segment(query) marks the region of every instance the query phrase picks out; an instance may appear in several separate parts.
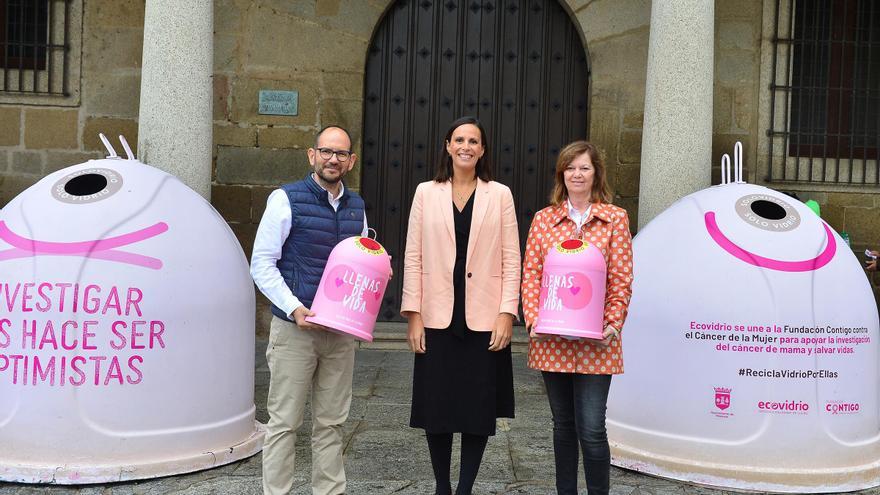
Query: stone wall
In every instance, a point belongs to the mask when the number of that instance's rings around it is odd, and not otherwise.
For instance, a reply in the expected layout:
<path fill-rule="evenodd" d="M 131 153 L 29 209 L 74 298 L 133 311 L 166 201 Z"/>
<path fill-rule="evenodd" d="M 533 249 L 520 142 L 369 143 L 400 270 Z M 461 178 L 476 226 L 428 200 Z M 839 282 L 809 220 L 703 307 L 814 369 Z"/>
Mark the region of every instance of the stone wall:
<path fill-rule="evenodd" d="M 583 30 L 592 69 L 590 138 L 606 150 L 611 184 L 615 192 L 615 202 L 628 210 L 632 225 L 637 225 L 638 195 L 648 47 L 650 30 L 650 3 L 638 0 L 595 0 L 591 1 L 570 1 L 569 6 Z M 735 141 L 743 141 L 747 177 L 754 182 L 757 152 L 755 147 L 759 133 L 757 122 L 762 16 L 761 0 L 749 0 L 738 2 L 715 1 L 715 44 L 712 163 L 714 184 L 719 182 L 721 155 L 732 152 Z"/>
<path fill-rule="evenodd" d="M 361 148 L 363 80 L 367 45 L 390 0 L 215 0 L 213 184 L 212 202 L 230 224 L 248 256 L 269 193 L 280 183 L 301 177 L 308 171 L 306 152 L 319 128 L 334 122 L 352 130 L 355 151 Z M 0 205 L 53 170 L 103 155 L 97 132 L 125 135 L 133 146 L 137 143 L 137 120 L 143 28 L 144 0 L 82 0 L 82 68 L 76 106 L 0 105 Z M 563 4 L 581 30 L 591 66 L 590 138 L 606 150 L 610 182 L 616 194 L 615 202 L 629 210 L 633 225 L 637 224 L 639 175 L 651 3 L 645 0 L 563 0 Z M 713 162 L 716 183 L 721 153 L 731 153 L 735 140 L 743 141 L 748 181 L 760 184 L 763 177 L 761 147 L 766 96 L 760 79 L 767 66 L 767 17 L 772 0 L 746 0 L 735 2 L 716 0 Z M 880 204 L 876 188 L 811 188 L 786 185 L 786 190 L 797 190 L 802 199 L 815 199 L 822 204 L 824 216 L 834 228 L 850 232 L 857 250 L 880 245 Z M 262 89 L 299 91 L 299 111 L 297 116 L 266 116 L 257 113 L 258 92 Z M 360 170 L 357 166 L 347 181 L 354 189 L 359 186 Z"/>
<path fill-rule="evenodd" d="M 759 132 L 757 113 L 760 88 L 759 79 L 761 44 L 762 9 L 760 0 L 749 0 L 736 2 L 716 1 L 715 49 L 715 74 L 713 116 L 713 145 L 712 160 L 714 184 L 720 183 L 720 164 L 722 155 L 726 153 L 732 156 L 735 142 L 741 141 L 743 145 L 744 177 L 748 182 L 756 183 L 757 143 Z"/>
<path fill-rule="evenodd" d="M 753 88 L 753 94 L 748 97 L 748 106 L 740 112 L 749 118 L 743 122 L 748 125 L 750 142 L 744 142 L 750 171 L 749 177 L 751 182 L 795 194 L 802 201 L 813 199 L 820 204 L 822 217 L 838 232 L 847 232 L 850 236 L 853 250 L 859 261 L 863 260 L 865 248 L 880 250 L 880 189 L 876 186 L 851 186 L 847 185 L 767 182 L 769 171 L 768 142 L 767 131 L 770 127 L 770 93 L 769 89 L 772 73 L 773 40 L 776 27 L 774 21 L 775 0 L 750 0 L 748 9 L 737 6 L 738 10 L 749 11 L 751 27 L 748 34 L 740 32 L 738 36 L 744 49 L 742 53 L 751 52 L 748 63 L 754 67 L 749 83 Z M 876 298 L 880 302 L 880 277 L 873 274 L 868 276 Z M 753 47 L 746 49 L 745 42 L 748 37 Z M 780 18 L 787 19 L 788 12 L 780 12 Z M 734 100 L 734 109 L 739 102 Z"/>
<path fill-rule="evenodd" d="M 137 118 L 143 29 L 143 0 L 96 1 L 72 2 L 70 19 L 71 52 L 69 56 L 71 97 L 45 96 L 37 106 L 29 96 L 5 96 L 0 111 L 0 205 L 5 205 L 9 200 L 44 176 L 61 168 L 103 156 L 103 148 L 96 133 L 103 132 L 109 136 L 124 134 L 133 147 L 137 142 Z M 16 104 L 17 100 L 28 104 Z"/>
<path fill-rule="evenodd" d="M 591 66 L 590 140 L 605 150 L 609 183 L 615 194 L 614 203 L 627 209 L 633 229 L 637 224 L 639 176 L 650 16 L 650 3 L 642 0 L 612 0 L 574 1 L 568 0 L 569 8 L 582 30 Z"/>
<path fill-rule="evenodd" d="M 352 130 L 355 151 L 360 149 L 364 60 L 370 38 L 390 0 L 325 0 L 294 2 L 283 0 L 215 0 L 214 144 L 215 169 L 211 200 L 229 222 L 248 254 L 269 192 L 280 183 L 303 176 L 308 169 L 306 153 L 318 129 L 333 122 Z M 72 108 L 0 106 L 0 172 L 0 204 L 52 170 L 102 155 L 97 133 L 124 134 L 132 145 L 136 145 L 144 0 L 85 0 L 83 13 L 82 84 L 81 106 Z M 610 182 L 616 193 L 615 202 L 628 209 L 636 225 L 645 79 L 651 5 L 643 0 L 565 0 L 564 5 L 581 28 L 591 65 L 590 136 L 606 150 Z M 743 139 L 748 154 L 758 129 L 753 125 L 759 22 L 752 19 L 759 8 L 734 8 L 718 1 L 716 84 L 716 155 L 731 148 L 733 140 Z M 257 97 L 261 88 L 299 91 L 298 116 L 270 116 L 257 114 Z M 357 167 L 349 177 L 349 184 L 357 189 L 361 173 Z"/>
<path fill-rule="evenodd" d="M 212 202 L 229 222 L 248 254 L 269 193 L 280 184 L 304 176 L 309 169 L 306 151 L 313 143 L 316 132 L 328 123 L 342 125 L 351 130 L 355 152 L 361 148 L 362 95 L 367 45 L 388 1 L 340 0 L 297 1 L 277 0 L 246 1 L 234 0 L 215 0 L 215 68 L 214 133 L 215 171 Z M 258 94 L 261 89 L 298 91 L 298 116 L 258 115 Z M 357 165 L 347 179 L 347 185 L 358 188 L 360 171 Z"/>
<path fill-rule="evenodd" d="M 880 191 L 877 187 L 788 184 L 766 183 L 768 157 L 762 145 L 766 130 L 766 115 L 769 111 L 768 89 L 762 82 L 762 73 L 768 69 L 770 62 L 767 23 L 772 24 L 774 0 L 747 0 L 732 2 L 715 0 L 715 43 L 712 163 L 714 184 L 720 183 L 720 161 L 724 152 L 732 155 L 735 142 L 742 141 L 744 149 L 744 174 L 749 182 L 797 194 L 802 201 L 813 199 L 821 204 L 823 218 L 839 232 L 848 231 L 852 240 L 852 249 L 861 261 L 865 248 L 880 249 Z M 633 225 L 637 224 L 640 155 L 650 17 L 650 2 L 634 0 L 568 1 L 571 12 L 581 26 L 592 65 L 590 138 L 606 150 L 609 175 L 615 193 L 615 202 L 628 210 Z M 880 302 L 880 275 L 869 276 L 876 296 Z"/>
<path fill-rule="evenodd" d="M 302 178 L 309 170 L 306 149 L 313 145 L 316 132 L 328 124 L 342 125 L 351 131 L 355 152 L 361 149 L 363 79 L 367 47 L 375 27 L 389 1 L 341 0 L 296 1 L 280 0 L 244 1 L 240 0 L 215 0 L 214 149 L 215 168 L 212 203 L 228 221 L 248 256 L 270 192 L 282 183 Z M 265 89 L 298 91 L 298 116 L 271 116 L 258 114 L 258 93 Z M 267 331 L 269 314 L 266 299 L 258 295 L 258 334 Z M 347 185 L 357 189 L 360 181 L 360 167 L 356 166 L 346 179 Z"/>

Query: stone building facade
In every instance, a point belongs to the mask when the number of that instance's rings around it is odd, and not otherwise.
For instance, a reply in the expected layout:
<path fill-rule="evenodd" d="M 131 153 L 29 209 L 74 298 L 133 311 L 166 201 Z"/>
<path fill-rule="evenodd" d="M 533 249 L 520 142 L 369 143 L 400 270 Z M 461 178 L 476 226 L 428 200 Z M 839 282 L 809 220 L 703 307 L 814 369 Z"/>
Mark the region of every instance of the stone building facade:
<path fill-rule="evenodd" d="M 362 145 L 365 60 L 371 38 L 393 0 L 214 0 L 214 114 L 212 203 L 226 218 L 248 255 L 268 195 L 279 183 L 303 176 L 308 168 L 306 149 L 312 144 L 316 131 L 330 122 L 351 128 L 356 152 Z M 124 134 L 130 143 L 137 143 L 138 109 L 145 0 L 77 0 L 71 14 L 73 58 L 78 66 L 71 73 L 72 99 L 17 102 L 15 95 L 0 97 L 0 205 L 52 170 L 103 155 L 97 133 Z M 820 185 L 801 183 L 768 183 L 767 124 L 770 104 L 767 88 L 771 58 L 775 0 L 715 1 L 714 86 L 712 156 L 714 183 L 718 182 L 721 153 L 731 153 L 735 141 L 743 141 L 748 181 L 798 193 L 801 200 L 814 199 L 821 204 L 824 218 L 838 231 L 849 231 L 855 252 L 880 245 L 880 189 L 876 186 Z M 636 226 L 651 5 L 648 0 L 559 0 L 580 32 L 590 65 L 590 139 L 605 148 L 615 202 L 628 210 Z M 299 107 L 297 116 L 260 115 L 257 110 L 258 91 L 270 89 L 299 91 Z M 349 185 L 359 188 L 360 168 L 350 175 Z"/>

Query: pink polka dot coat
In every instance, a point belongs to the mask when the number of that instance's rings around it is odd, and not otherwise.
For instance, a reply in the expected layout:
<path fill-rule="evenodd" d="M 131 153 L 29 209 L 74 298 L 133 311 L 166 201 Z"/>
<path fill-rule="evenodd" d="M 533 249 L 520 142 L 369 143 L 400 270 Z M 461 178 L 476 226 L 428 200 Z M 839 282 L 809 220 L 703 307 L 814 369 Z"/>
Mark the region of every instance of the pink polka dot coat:
<path fill-rule="evenodd" d="M 631 296 L 632 272 L 632 243 L 627 212 L 623 209 L 609 204 L 597 203 L 592 205 L 590 216 L 582 227 L 583 238 L 601 250 L 607 262 L 607 278 L 604 323 L 619 330 L 623 328 Z M 529 340 L 528 366 L 536 370 L 588 374 L 623 374 L 622 335 L 620 339 L 616 338 L 605 348 L 588 339 L 568 340 L 558 336 Z M 576 224 L 569 218 L 565 202 L 557 206 L 547 206 L 534 216 L 529 232 L 525 251 L 521 290 L 524 314 L 527 324 L 534 322 L 538 314 L 540 286 L 545 255 L 551 247 L 564 240 L 581 237 L 575 232 Z"/>

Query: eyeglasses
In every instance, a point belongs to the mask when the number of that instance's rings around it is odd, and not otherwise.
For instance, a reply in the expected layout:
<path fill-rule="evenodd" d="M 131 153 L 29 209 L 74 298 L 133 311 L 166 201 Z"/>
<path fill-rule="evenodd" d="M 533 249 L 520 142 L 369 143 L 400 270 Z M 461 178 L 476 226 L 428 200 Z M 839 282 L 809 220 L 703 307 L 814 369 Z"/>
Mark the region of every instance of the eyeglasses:
<path fill-rule="evenodd" d="M 346 162 L 351 158 L 352 152 L 348 150 L 335 150 L 328 148 L 317 148 L 318 153 L 323 160 L 330 160 L 335 154 L 339 162 Z"/>

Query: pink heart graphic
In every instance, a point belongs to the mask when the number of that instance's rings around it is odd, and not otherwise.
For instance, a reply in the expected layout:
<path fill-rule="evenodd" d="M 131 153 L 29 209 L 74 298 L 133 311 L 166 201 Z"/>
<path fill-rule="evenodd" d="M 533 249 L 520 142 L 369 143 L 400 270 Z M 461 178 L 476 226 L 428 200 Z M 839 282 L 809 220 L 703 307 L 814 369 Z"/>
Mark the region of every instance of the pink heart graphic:
<path fill-rule="evenodd" d="M 355 272 L 352 268 L 343 264 L 339 264 L 324 273 L 322 280 L 323 291 L 325 295 L 329 300 L 337 302 L 343 301 L 344 297 L 350 294 L 353 287 L 349 284 L 345 283 L 346 274 Z"/>
<path fill-rule="evenodd" d="M 366 294 L 364 298 L 366 305 L 367 309 L 370 315 L 378 315 L 381 305 L 381 301 L 384 294 L 384 288 L 380 285 L 377 290 L 377 291 L 373 293 L 373 297 L 370 297 Z"/>
<path fill-rule="evenodd" d="M 592 298 L 593 287 L 589 279 L 585 274 L 578 272 L 570 272 L 565 274 L 565 280 L 571 280 L 571 286 L 566 290 L 559 290 L 559 296 L 565 308 L 576 310 L 586 307 Z"/>

